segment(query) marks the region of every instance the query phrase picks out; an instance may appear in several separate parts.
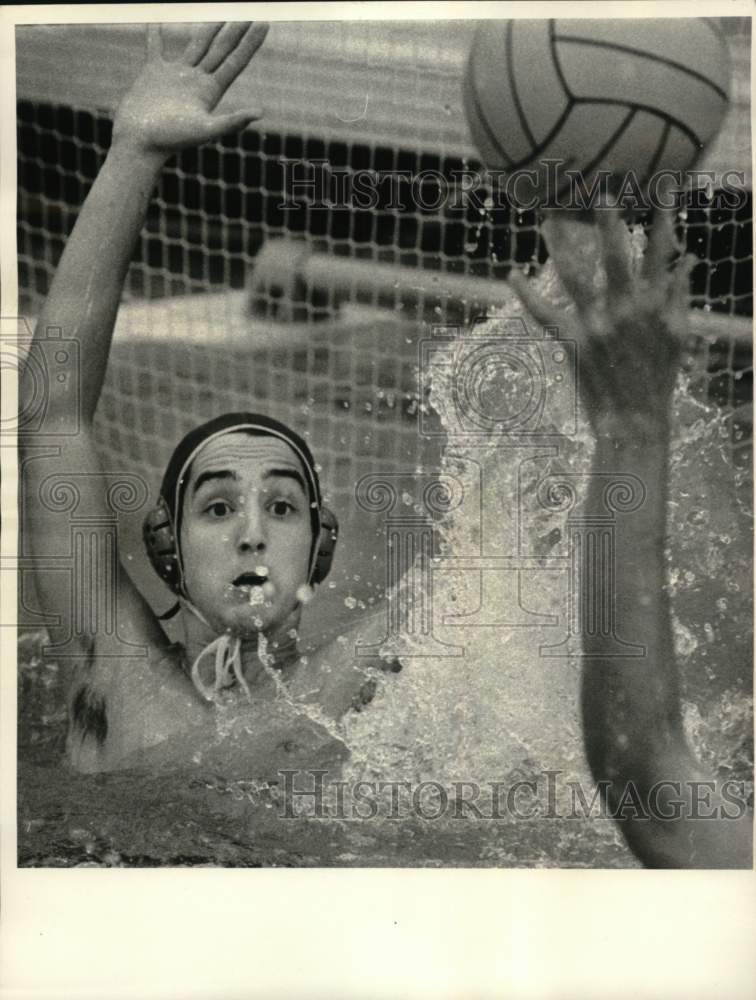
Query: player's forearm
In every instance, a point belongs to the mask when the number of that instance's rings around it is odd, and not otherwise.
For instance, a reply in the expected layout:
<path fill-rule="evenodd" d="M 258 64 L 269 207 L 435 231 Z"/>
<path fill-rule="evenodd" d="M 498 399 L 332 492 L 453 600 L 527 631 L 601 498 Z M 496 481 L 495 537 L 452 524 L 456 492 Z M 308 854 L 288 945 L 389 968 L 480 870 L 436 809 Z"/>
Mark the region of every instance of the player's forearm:
<path fill-rule="evenodd" d="M 116 316 L 125 278 L 137 238 L 144 223 L 149 202 L 164 162 L 162 154 L 146 152 L 126 143 L 116 143 L 111 149 L 86 199 L 62 256 L 38 323 L 35 336 L 44 337 L 47 327 L 59 327 L 65 337 L 79 340 L 81 365 L 79 388 L 83 420 L 92 420 L 102 387 Z M 73 402 L 57 384 L 51 382 L 49 406 L 53 413 L 56 407 L 64 408 Z"/>
<path fill-rule="evenodd" d="M 606 518 L 605 488 L 609 478 L 629 474 L 641 481 L 645 496 L 638 510 L 616 516 L 614 585 L 604 575 L 585 579 L 580 590 L 584 600 L 592 599 L 588 589 L 607 585 L 616 602 L 616 634 L 625 642 L 645 649 L 644 656 L 618 657 L 602 653 L 616 653 L 610 637 L 596 636 L 585 640 L 584 685 L 584 707 L 589 725 L 589 754 L 603 770 L 617 770 L 646 780 L 648 767 L 657 757 L 658 744 L 667 745 L 670 740 L 682 740 L 682 733 L 666 579 L 664 547 L 668 441 L 667 428 L 660 428 L 656 439 L 643 441 L 635 437 L 601 438 L 597 444 L 586 514 Z M 632 740 L 623 739 L 632 732 Z"/>
<path fill-rule="evenodd" d="M 585 642 L 585 651 L 594 654 L 584 658 L 582 700 L 586 752 L 595 779 L 614 783 L 607 797 L 611 808 L 616 810 L 630 786 L 648 815 L 636 816 L 633 807 L 619 816 L 623 832 L 634 852 L 648 865 L 659 867 L 732 867 L 751 866 L 750 818 L 722 798 L 722 789 L 700 765 L 685 740 L 679 704 L 679 688 L 670 617 L 670 602 L 666 584 L 665 533 L 669 429 L 659 426 L 656 434 L 600 440 L 595 454 L 594 473 L 632 474 L 642 481 L 646 497 L 640 509 L 618 517 L 616 528 L 615 582 L 617 634 L 622 640 L 645 647 L 645 655 L 632 657 L 601 656 L 601 639 Z M 602 477 L 596 477 L 587 502 L 588 514 L 604 515 Z M 697 803 L 703 789 L 705 804 Z"/>

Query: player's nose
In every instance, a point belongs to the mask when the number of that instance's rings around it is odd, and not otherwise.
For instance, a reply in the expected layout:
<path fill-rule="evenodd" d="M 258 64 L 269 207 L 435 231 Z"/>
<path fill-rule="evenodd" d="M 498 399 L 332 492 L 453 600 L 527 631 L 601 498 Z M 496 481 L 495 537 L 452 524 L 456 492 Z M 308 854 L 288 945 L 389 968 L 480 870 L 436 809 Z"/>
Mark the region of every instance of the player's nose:
<path fill-rule="evenodd" d="M 236 546 L 240 552 L 262 552 L 266 546 L 266 542 L 263 519 L 256 503 L 247 503 L 237 512 L 236 533 Z"/>

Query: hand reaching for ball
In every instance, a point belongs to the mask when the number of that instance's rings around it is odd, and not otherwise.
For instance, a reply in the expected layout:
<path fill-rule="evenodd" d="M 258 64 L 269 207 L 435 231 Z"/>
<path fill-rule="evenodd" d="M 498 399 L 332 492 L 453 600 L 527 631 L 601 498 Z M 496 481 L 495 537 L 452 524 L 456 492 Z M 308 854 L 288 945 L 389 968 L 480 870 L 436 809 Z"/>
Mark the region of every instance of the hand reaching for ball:
<path fill-rule="evenodd" d="M 671 396 L 688 327 L 689 275 L 694 259 L 684 255 L 675 237 L 673 212 L 659 209 L 641 266 L 634 266 L 628 229 L 616 210 L 596 211 L 601 264 L 607 280 L 597 284 L 581 265 L 575 250 L 585 237 L 585 225 L 564 212 L 551 214 L 543 228 L 552 260 L 566 292 L 574 302 L 575 310 L 558 309 L 545 299 L 522 273 L 513 272 L 508 280 L 532 316 L 543 325 L 557 326 L 562 337 L 576 340 L 579 390 L 596 435 L 631 436 L 636 440 L 654 440 L 667 425 Z"/>
<path fill-rule="evenodd" d="M 260 110 L 249 109 L 223 114 L 213 113 L 224 94 L 250 61 L 265 39 L 268 29 L 265 23 L 230 22 L 206 24 L 195 27 L 186 48 L 176 61 L 165 59 L 161 25 L 153 24 L 147 27 L 147 61 L 141 72 L 119 106 L 114 123 L 113 144 L 133 144 L 141 151 L 166 155 L 183 148 L 213 140 L 230 131 L 241 129 L 261 116 Z"/>

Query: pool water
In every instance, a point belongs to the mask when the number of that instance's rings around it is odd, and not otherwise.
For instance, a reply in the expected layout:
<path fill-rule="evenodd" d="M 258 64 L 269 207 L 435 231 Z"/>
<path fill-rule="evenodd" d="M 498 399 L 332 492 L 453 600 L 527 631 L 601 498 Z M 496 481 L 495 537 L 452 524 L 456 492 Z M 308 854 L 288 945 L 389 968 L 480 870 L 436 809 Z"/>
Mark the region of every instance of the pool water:
<path fill-rule="evenodd" d="M 286 807 L 286 796 L 269 783 L 228 777 L 216 769 L 196 765 L 89 776 L 71 772 L 62 759 L 65 731 L 63 670 L 41 658 L 42 634 L 27 634 L 20 643 L 19 690 L 22 708 L 19 722 L 18 811 L 18 862 L 20 866 L 89 867 L 217 866 L 230 867 L 285 866 L 633 867 L 638 865 L 610 819 L 571 817 L 568 810 L 551 817 L 543 794 L 538 801 L 539 816 L 492 818 L 482 801 L 483 819 L 467 814 L 430 819 L 434 811 L 429 799 L 423 799 L 423 815 L 405 814 L 401 820 L 391 819 L 388 808 L 371 820 L 352 814 L 340 819 L 296 815 L 300 805 Z M 731 691 L 705 708 L 687 705 L 688 728 L 700 755 L 716 764 L 720 774 L 748 782 L 752 773 L 751 715 L 748 700 Z M 299 769 L 331 770 L 325 781 L 349 774 L 341 746 L 326 744 L 283 763 L 297 772 L 296 789 L 312 789 L 312 778 Z M 527 755 L 487 776 L 510 787 L 517 781 L 535 781 L 542 790 L 544 763 Z M 432 772 L 416 753 L 414 765 L 426 775 Z M 528 720 L 520 717 L 523 742 L 527 741 Z M 325 801 L 324 810 L 334 814 L 333 802 Z M 363 763 L 357 769 L 364 776 L 369 772 Z M 458 779 L 470 774 L 454 769 Z"/>
<path fill-rule="evenodd" d="M 628 866 L 634 863 L 610 821 L 452 819 L 433 821 L 411 816 L 393 821 L 386 812 L 374 819 L 285 817 L 284 795 L 264 783 L 230 778 L 198 765 L 165 769 L 90 776 L 73 773 L 62 761 L 65 727 L 63 670 L 41 658 L 42 633 L 23 637 L 19 670 L 21 704 L 18 779 L 18 859 L 21 866 L 99 866 L 103 867 L 200 865 L 235 866 L 546 866 Z M 286 767 L 332 769 L 332 777 L 342 776 L 343 750 L 336 744 L 285 762 Z M 537 762 L 526 759 L 496 778 L 510 782 L 538 774 Z M 308 775 L 296 787 L 312 788 Z"/>
<path fill-rule="evenodd" d="M 440 638 L 465 646 L 464 657 L 409 659 L 402 671 L 382 678 L 373 703 L 349 717 L 335 736 L 324 731 L 288 740 L 279 765 L 297 772 L 297 791 L 313 787 L 306 771 L 317 769 L 326 773 L 326 817 L 307 816 L 308 800 L 288 793 L 269 762 L 263 773 L 242 773 L 220 760 L 176 758 L 135 771 L 93 776 L 75 774 L 64 764 L 66 667 L 43 658 L 44 633 L 29 631 L 19 639 L 18 859 L 21 866 L 363 866 L 637 867 L 611 819 L 570 814 L 568 781 L 579 781 L 591 798 L 591 782 L 582 753 L 578 664 L 572 660 L 539 658 L 538 644 L 554 640 L 554 628 L 458 625 L 439 627 Z M 676 403 L 679 430 L 673 446 L 668 563 L 687 730 L 698 755 L 720 776 L 743 781 L 752 796 L 751 521 L 742 504 L 714 414 L 681 390 Z M 520 815 L 445 811 L 436 819 L 430 798 L 396 818 L 385 808 L 369 819 L 353 810 L 334 817 L 332 781 L 438 783 L 447 789 L 472 780 L 485 790 L 492 783 L 535 782 L 538 793 Z M 481 606 L 480 574 L 462 571 L 441 575 L 436 596 L 441 621 L 452 608 L 464 619 Z M 544 612 L 563 610 L 564 588 L 546 572 L 534 575 L 523 595 L 525 606 Z M 512 496 L 514 472 L 491 451 L 474 453 L 497 497 Z M 446 544 L 463 552 L 474 527 L 461 507 L 444 528 Z M 590 442 L 580 438 L 558 456 L 561 470 L 588 467 Z M 559 515 L 544 515 L 533 531 L 558 549 Z M 543 793 L 546 772 L 559 771 L 556 816 Z M 491 580 L 488 602 L 501 608 L 511 596 L 503 581 Z M 465 450 L 447 456 L 446 472 L 465 475 Z M 349 625 L 360 611 L 340 590 L 344 622 Z"/>

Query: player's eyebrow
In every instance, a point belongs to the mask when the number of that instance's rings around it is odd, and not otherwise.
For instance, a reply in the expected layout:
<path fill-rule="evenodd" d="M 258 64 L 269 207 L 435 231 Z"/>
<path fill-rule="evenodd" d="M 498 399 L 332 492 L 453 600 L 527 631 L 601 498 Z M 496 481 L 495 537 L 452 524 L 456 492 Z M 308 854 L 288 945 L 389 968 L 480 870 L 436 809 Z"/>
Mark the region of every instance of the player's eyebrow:
<path fill-rule="evenodd" d="M 196 495 L 202 486 L 209 481 L 216 479 L 224 480 L 230 478 L 235 480 L 238 478 L 236 473 L 231 470 L 207 470 L 199 475 L 192 488 L 192 495 Z"/>
<path fill-rule="evenodd" d="M 266 471 L 263 475 L 262 479 L 275 478 L 288 478 L 292 479 L 298 484 L 305 495 L 307 494 L 307 488 L 302 476 L 297 470 L 290 468 L 273 468 Z"/>
<path fill-rule="evenodd" d="M 206 470 L 198 476 L 192 488 L 192 495 L 196 495 L 205 483 L 215 480 L 238 479 L 237 473 L 232 470 Z M 279 478 L 289 478 L 296 482 L 305 495 L 308 491 L 302 475 L 296 470 L 291 468 L 273 468 L 266 470 L 263 474 L 262 479 Z"/>

